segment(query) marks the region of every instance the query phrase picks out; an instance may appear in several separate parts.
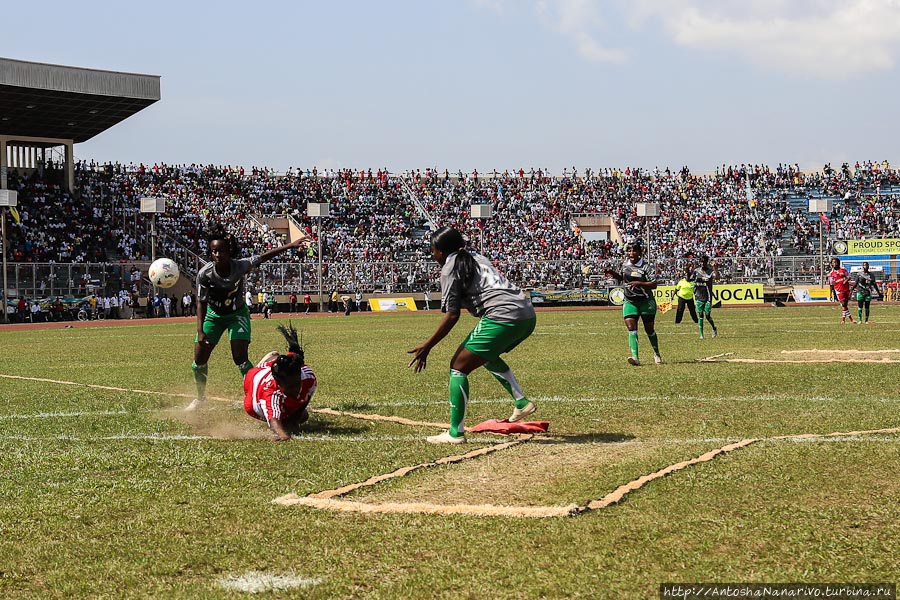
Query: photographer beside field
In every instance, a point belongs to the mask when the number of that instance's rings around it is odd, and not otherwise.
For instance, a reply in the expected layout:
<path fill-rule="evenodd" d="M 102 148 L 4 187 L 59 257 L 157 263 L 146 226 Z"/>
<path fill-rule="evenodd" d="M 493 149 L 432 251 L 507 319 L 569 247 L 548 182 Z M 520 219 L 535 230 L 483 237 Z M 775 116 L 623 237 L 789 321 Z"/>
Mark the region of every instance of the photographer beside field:
<path fill-rule="evenodd" d="M 444 317 L 430 338 L 407 353 L 415 355 L 408 365 L 417 373 L 425 368 L 429 352 L 451 331 L 458 321 L 462 307 L 481 319 L 456 351 L 451 360 L 449 380 L 451 412 L 450 428 L 447 432 L 426 438 L 428 442 L 458 444 L 466 442 L 464 430 L 464 418 L 469 395 L 468 375 L 483 365 L 507 391 L 516 403 L 508 422 L 515 422 L 536 411 L 536 407 L 524 394 L 513 372 L 500 355 L 511 351 L 532 334 L 536 324 L 536 316 L 530 298 L 498 272 L 484 256 L 467 250 L 465 241 L 459 231 L 449 227 L 442 227 L 431 235 L 432 255 L 441 266 L 442 310 Z"/>

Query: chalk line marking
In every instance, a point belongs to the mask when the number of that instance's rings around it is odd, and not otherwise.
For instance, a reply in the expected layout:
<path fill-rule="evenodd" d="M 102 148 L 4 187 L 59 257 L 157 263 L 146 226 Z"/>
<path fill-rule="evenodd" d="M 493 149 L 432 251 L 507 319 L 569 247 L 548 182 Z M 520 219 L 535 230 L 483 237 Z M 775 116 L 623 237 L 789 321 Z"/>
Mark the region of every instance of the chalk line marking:
<path fill-rule="evenodd" d="M 54 412 L 34 413 L 18 414 L 0 415 L 0 420 L 38 419 L 49 418 L 81 417 L 86 416 L 103 416 L 128 415 L 149 412 L 147 411 L 131 411 L 121 410 L 119 411 L 105 411 L 87 412 L 83 411 L 63 412 Z"/>
<path fill-rule="evenodd" d="M 0 378 L 48 383 L 95 389 L 170 397 L 189 398 L 195 398 L 194 394 L 175 393 L 151 390 L 130 389 L 112 386 L 108 386 L 52 379 L 0 374 Z M 328 408 L 311 408 L 311 412 L 336 416 L 343 416 L 372 421 L 381 421 L 392 422 L 405 425 L 432 427 L 447 429 L 450 425 L 427 422 L 423 422 L 397 417 L 339 411 Z M 222 402 L 234 402 L 233 399 L 211 396 L 206 399 Z"/>
<path fill-rule="evenodd" d="M 722 362 L 752 364 L 811 364 L 834 363 L 857 363 L 880 364 L 893 364 L 900 363 L 900 360 L 882 359 L 850 358 L 833 358 L 829 359 L 787 360 L 763 359 L 725 359 L 718 361 L 709 361 L 712 362 Z"/>
<path fill-rule="evenodd" d="M 697 362 L 722 362 L 724 361 L 716 360 L 724 357 L 731 356 L 735 353 L 732 352 L 728 352 L 726 353 L 718 354 L 699 359 L 697 359 Z"/>
<path fill-rule="evenodd" d="M 735 354 L 730 352 L 697 359 L 697 362 L 718 363 L 770 364 L 808 364 L 831 363 L 858 363 L 887 364 L 900 363 L 900 360 L 894 360 L 887 358 L 853 358 L 853 355 L 868 354 L 900 353 L 900 350 L 872 350 L 868 351 L 852 350 L 796 350 L 792 351 L 782 350 L 781 354 L 810 354 L 817 353 L 840 354 L 840 357 L 799 359 L 763 359 L 741 358 L 726 358 Z"/>
<path fill-rule="evenodd" d="M 16 435 L 0 436 L 0 441 L 71 441 L 82 442 L 124 440 L 179 441 L 192 440 L 215 440 L 219 441 L 234 439 L 222 436 L 183 434 L 120 434 L 92 437 L 62 435 L 40 436 Z M 403 436 L 382 435 L 362 436 L 299 435 L 294 435 L 291 442 L 326 442 L 349 443 L 388 442 L 425 442 L 424 437 L 415 435 Z M 469 442 L 491 444 L 496 442 L 496 438 L 478 437 L 470 437 Z M 255 440 L 264 440 L 264 438 L 251 438 Z"/>
<path fill-rule="evenodd" d="M 6 436 L 0 437 L 0 441 L 66 441 L 83 442 L 106 441 L 129 440 L 168 441 L 181 441 L 212 440 L 223 439 L 209 436 L 193 435 L 134 434 L 119 434 L 117 435 L 90 437 L 84 437 L 63 435 L 51 436 Z"/>
<path fill-rule="evenodd" d="M 528 397 L 536 403 L 548 402 L 569 403 L 592 403 L 611 400 L 632 401 L 637 398 L 631 397 L 606 397 L 602 398 L 590 397 L 570 397 L 558 396 L 548 396 Z M 378 401 L 370 402 L 360 401 L 360 405 L 367 407 L 396 407 L 413 406 L 417 407 L 426 406 L 447 406 L 447 400 L 427 402 L 411 400 L 382 402 Z M 483 404 L 505 404 L 512 405 L 513 401 L 509 397 L 501 398 L 470 399 L 466 405 Z M 659 400 L 665 398 L 661 396 L 645 396 L 636 399 L 653 400 Z"/>
<path fill-rule="evenodd" d="M 474 505 L 459 504 L 453 505 L 443 505 L 427 503 L 386 503 L 374 504 L 351 501 L 307 497 L 298 497 L 291 495 L 273 500 L 273 502 L 287 506 L 298 505 L 341 512 L 353 512 L 371 514 L 375 513 L 388 514 L 425 514 L 460 515 L 486 517 L 521 517 L 540 518 L 573 516 L 579 512 L 579 507 L 575 504 L 564 506 L 520 506 Z"/>
<path fill-rule="evenodd" d="M 195 394 L 187 394 L 149 390 L 131 389 L 112 386 L 108 386 L 69 381 L 43 378 L 21 376 L 5 374 L 0 374 L 0 378 L 48 383 L 94 389 L 161 396 L 187 398 L 194 398 Z M 232 402 L 232 399 L 211 396 L 207 399 L 218 401 Z"/>
<path fill-rule="evenodd" d="M 399 469 L 389 474 L 373 477 L 362 483 L 316 493 L 303 497 L 291 494 L 274 499 L 273 503 L 289 506 L 298 505 L 343 512 L 425 514 L 482 516 L 525 517 L 539 518 L 575 516 L 591 511 L 603 509 L 620 503 L 631 493 L 640 489 L 653 481 L 695 465 L 711 461 L 717 457 L 765 441 L 795 441 L 825 438 L 850 438 L 876 434 L 900 433 L 900 427 L 820 434 L 797 434 L 777 436 L 766 438 L 746 438 L 708 451 L 694 458 L 673 464 L 619 486 L 601 498 L 582 505 L 550 506 L 449 505 L 426 503 L 384 503 L 374 504 L 333 499 L 363 486 L 374 485 L 388 479 L 403 476 L 412 471 L 438 462 Z M 455 457 L 446 457 L 459 462 L 469 457 L 472 453 Z"/>
<path fill-rule="evenodd" d="M 443 457 L 431 462 L 401 468 L 386 474 L 374 476 L 365 481 L 344 486 L 332 490 L 328 490 L 308 495 L 314 498 L 331 498 L 345 495 L 363 487 L 369 487 L 390 479 L 404 476 L 416 470 L 446 464 L 453 464 L 502 450 L 531 440 L 534 436 L 530 434 L 519 434 L 514 440 L 485 447 L 462 454 Z"/>
<path fill-rule="evenodd" d="M 602 509 L 622 501 L 626 495 L 641 488 L 651 481 L 665 476 L 693 465 L 710 461 L 722 454 L 746 447 L 760 440 L 757 438 L 749 438 L 723 446 L 707 452 L 697 457 L 668 466 L 653 473 L 640 477 L 617 488 L 600 499 L 589 502 L 581 507 L 583 511 Z"/>
<path fill-rule="evenodd" d="M 405 425 L 431 427 L 445 429 L 449 429 L 449 424 L 417 421 L 401 417 L 341 411 L 329 408 L 312 408 L 310 412 L 329 415 L 350 417 L 363 420 L 391 422 Z"/>
<path fill-rule="evenodd" d="M 280 591 L 301 587 L 310 587 L 321 584 L 324 580 L 320 578 L 306 578 L 298 576 L 291 572 L 282 575 L 257 571 L 250 571 L 240 575 L 230 575 L 218 579 L 217 584 L 224 589 L 248 593 L 254 593 Z"/>
<path fill-rule="evenodd" d="M 846 354 L 850 355 L 855 354 L 877 354 L 900 353 L 900 349 L 870 350 L 846 349 L 831 350 L 827 349 L 807 349 L 803 350 L 782 350 L 780 354 L 812 354 L 817 353 L 840 354 Z"/>

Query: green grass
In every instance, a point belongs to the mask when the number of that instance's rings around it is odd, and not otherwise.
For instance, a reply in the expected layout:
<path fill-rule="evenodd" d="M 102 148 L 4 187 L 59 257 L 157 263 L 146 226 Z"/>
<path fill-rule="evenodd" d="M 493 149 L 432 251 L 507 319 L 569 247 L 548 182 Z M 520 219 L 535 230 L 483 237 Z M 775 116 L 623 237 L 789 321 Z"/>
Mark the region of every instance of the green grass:
<path fill-rule="evenodd" d="M 220 588 L 219 578 L 257 571 L 321 580 L 315 585 L 259 595 L 280 598 L 653 598 L 661 581 L 896 581 L 895 548 L 900 540 L 899 434 L 814 442 L 765 441 L 651 483 L 617 506 L 569 519 L 522 520 L 456 516 L 340 514 L 270 503 L 285 493 L 309 494 L 460 451 L 423 442 L 431 429 L 314 414 L 306 438 L 280 445 L 231 401 L 215 403 L 197 419 L 180 413 L 183 398 L 0 378 L 0 598 L 244 598 L 249 594 Z M 615 311 L 542 312 L 534 335 L 507 359 L 557 437 L 531 442 L 460 464 L 433 468 L 349 495 L 349 500 L 526 505 L 561 505 L 598 499 L 622 483 L 741 438 L 886 428 L 900 425 L 896 364 L 832 362 L 800 364 L 696 362 L 710 355 L 777 360 L 827 355 L 782 355 L 782 350 L 900 349 L 900 307 L 878 306 L 871 327 L 841 326 L 835 307 L 736 309 L 715 311 L 722 336 L 700 342 L 693 323 L 672 324 L 672 313 L 661 315 L 658 329 L 666 364 L 628 367 L 625 328 Z M 417 376 L 405 367 L 410 349 L 429 335 L 439 319 L 434 315 L 358 315 L 300 320 L 309 361 L 320 379 L 315 405 L 446 423 L 446 365 L 456 345 L 475 322 L 467 316 L 432 354 L 428 370 Z M 6 359 L 0 373 L 189 395 L 193 323 L 0 332 Z M 487 372 L 473 374 L 467 424 L 507 416 L 512 406 Z M 239 401 L 240 381 L 225 344 L 214 353 L 210 367 L 210 394 Z M 255 320 L 251 359 L 282 345 L 273 321 Z M 642 358 L 651 358 L 648 341 L 641 333 Z"/>

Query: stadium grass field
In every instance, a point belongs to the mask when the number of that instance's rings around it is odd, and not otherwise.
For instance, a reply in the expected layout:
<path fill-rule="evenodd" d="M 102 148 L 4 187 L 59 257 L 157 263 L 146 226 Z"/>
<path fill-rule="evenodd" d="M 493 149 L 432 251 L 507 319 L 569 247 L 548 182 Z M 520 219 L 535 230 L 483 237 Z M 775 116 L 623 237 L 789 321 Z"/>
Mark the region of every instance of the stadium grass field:
<path fill-rule="evenodd" d="M 896 582 L 896 547 L 900 538 L 900 433 L 810 439 L 764 440 L 649 483 L 619 504 L 571 517 L 538 519 L 416 514 L 352 514 L 271 503 L 284 494 L 307 495 L 464 451 L 423 442 L 432 429 L 315 413 L 302 437 L 281 445 L 234 403 L 241 398 L 240 379 L 224 344 L 210 362 L 210 394 L 224 398 L 196 416 L 179 411 L 186 398 L 0 377 L 0 594 L 1 598 L 241 598 L 266 576 L 281 576 L 289 587 L 261 595 L 282 598 L 656 598 L 660 582 Z M 545 420 L 551 421 L 551 435 L 461 463 L 425 469 L 351 494 L 345 499 L 358 501 L 549 506 L 587 503 L 638 477 L 741 439 L 899 427 L 900 306 L 876 306 L 871 326 L 840 325 L 837 307 L 727 309 L 714 312 L 721 336 L 700 342 L 694 323 L 673 324 L 673 313 L 661 314 L 658 326 L 665 365 L 628 366 L 626 332 L 617 311 L 540 312 L 535 334 L 507 359 Z M 302 329 L 308 361 L 320 379 L 314 406 L 445 423 L 447 362 L 475 321 L 467 316 L 432 353 L 426 373 L 412 374 L 406 352 L 434 330 L 437 314 L 293 318 Z M 184 323 L 0 331 L 6 357 L 0 374 L 177 394 L 191 394 L 190 364 L 195 324 Z M 508 416 L 512 405 L 488 373 L 473 374 L 467 424 Z M 282 345 L 274 321 L 255 320 L 251 359 Z M 472 434 L 465 451 L 504 441 L 496 436 Z M 772 362 L 697 362 L 711 356 Z M 641 331 L 641 358 L 653 357 Z"/>

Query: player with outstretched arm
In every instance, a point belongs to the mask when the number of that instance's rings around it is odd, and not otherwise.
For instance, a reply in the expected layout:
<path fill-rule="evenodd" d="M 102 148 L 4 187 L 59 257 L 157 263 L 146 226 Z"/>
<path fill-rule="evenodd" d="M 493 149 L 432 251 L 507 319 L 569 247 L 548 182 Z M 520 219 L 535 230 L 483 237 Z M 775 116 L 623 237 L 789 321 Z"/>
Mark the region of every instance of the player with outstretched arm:
<path fill-rule="evenodd" d="M 655 331 L 655 319 L 657 308 L 654 291 L 658 286 L 653 268 L 643 256 L 644 246 L 639 239 L 626 244 L 626 258 L 620 271 L 605 269 L 606 274 L 625 284 L 624 293 L 623 315 L 628 334 L 631 356 L 627 358 L 629 365 L 640 366 L 638 346 L 638 319 L 642 320 L 644 328 L 653 349 L 656 364 L 662 364 L 663 360 L 660 354 L 657 335 Z"/>
<path fill-rule="evenodd" d="M 225 331 L 228 331 L 233 361 L 243 377 L 253 366 L 248 357 L 248 350 L 251 339 L 251 320 L 245 297 L 245 275 L 263 263 L 288 250 L 298 248 L 309 241 L 308 235 L 303 234 L 291 243 L 250 258 L 237 258 L 240 253 L 240 248 L 235 237 L 220 224 L 214 222 L 208 227 L 207 236 L 211 261 L 202 267 L 197 276 L 198 309 L 197 314 L 197 330 L 192 367 L 197 394 L 186 410 L 197 410 L 205 403 L 208 372 L 208 360 Z"/>
<path fill-rule="evenodd" d="M 463 307 L 480 320 L 454 353 L 450 363 L 449 390 L 451 409 L 450 428 L 447 432 L 426 438 L 429 443 L 465 443 L 464 417 L 469 396 L 468 374 L 483 365 L 507 391 L 515 402 L 515 407 L 508 421 L 515 422 L 535 412 L 537 406 L 525 396 L 511 368 L 499 355 L 509 352 L 532 334 L 536 324 L 536 316 L 530 298 L 498 272 L 486 257 L 468 250 L 460 232 L 450 227 L 442 227 L 431 235 L 432 255 L 441 267 L 442 309 L 444 315 L 433 336 L 408 352 L 414 355 L 408 366 L 418 373 L 426 367 L 428 353 L 455 327 Z"/>

